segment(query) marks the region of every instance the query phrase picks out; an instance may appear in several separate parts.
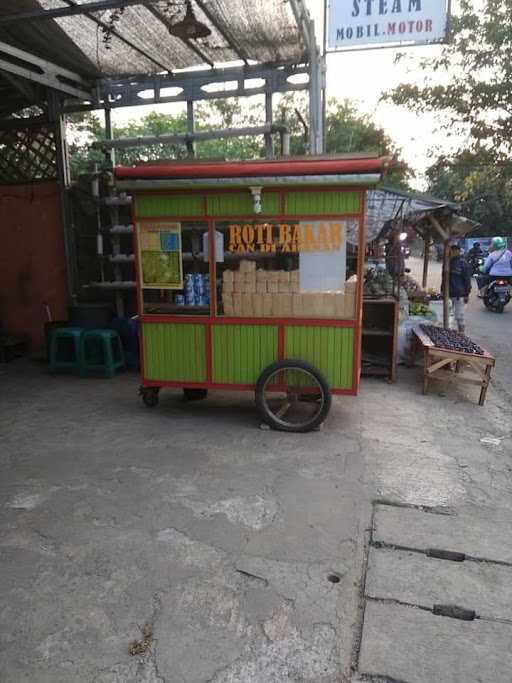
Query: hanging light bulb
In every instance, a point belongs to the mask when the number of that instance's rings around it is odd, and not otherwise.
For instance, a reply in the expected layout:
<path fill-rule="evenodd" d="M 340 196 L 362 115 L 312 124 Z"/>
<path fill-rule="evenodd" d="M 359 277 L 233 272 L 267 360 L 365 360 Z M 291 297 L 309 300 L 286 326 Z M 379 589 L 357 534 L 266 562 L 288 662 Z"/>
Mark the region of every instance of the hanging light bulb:
<path fill-rule="evenodd" d="M 184 18 L 169 27 L 169 33 L 185 41 L 200 38 L 205 38 L 212 34 L 209 27 L 198 20 L 194 13 L 191 0 L 187 0 L 186 5 L 186 12 Z"/>

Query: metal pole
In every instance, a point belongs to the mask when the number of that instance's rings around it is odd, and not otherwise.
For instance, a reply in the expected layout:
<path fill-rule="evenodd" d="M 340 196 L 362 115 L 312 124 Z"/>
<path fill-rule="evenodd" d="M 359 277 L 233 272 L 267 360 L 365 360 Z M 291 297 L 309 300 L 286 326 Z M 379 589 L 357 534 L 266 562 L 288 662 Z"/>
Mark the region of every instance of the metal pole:
<path fill-rule="evenodd" d="M 105 108 L 105 137 L 107 141 L 113 141 L 113 130 L 111 112 L 111 108 Z M 125 309 L 124 304 L 124 297 L 122 291 L 115 290 L 116 315 L 123 318 Z M 112 234 L 111 241 L 112 251 L 114 256 L 119 256 L 121 252 L 121 242 L 119 234 Z M 115 225 L 119 224 L 119 213 L 117 205 L 110 208 L 110 214 L 111 224 Z M 114 262 L 113 270 L 115 281 L 120 283 L 123 279 L 122 274 L 122 269 L 119 263 Z M 110 147 L 105 155 L 112 167 L 115 165 L 115 147 Z M 103 262 L 100 269 L 103 274 Z M 98 258 L 102 259 L 103 255 Z"/>
<path fill-rule="evenodd" d="M 96 141 L 91 144 L 93 149 L 114 148 L 121 149 L 122 148 L 143 146 L 155 144 L 185 144 L 189 141 L 193 141 L 197 142 L 215 139 L 231 138 L 235 137 L 260 135 L 289 132 L 287 127 L 282 124 L 274 124 L 270 126 L 265 125 L 242 128 L 232 128 L 214 131 L 202 131 L 184 134 L 166 134 L 154 136 L 145 136 L 133 138 L 118 138 L 115 140 L 108 140 Z"/>
<path fill-rule="evenodd" d="M 323 147 L 322 114 L 322 99 L 321 95 L 322 83 L 322 63 L 319 57 L 319 51 L 315 41 L 315 34 L 314 21 L 310 20 L 309 24 L 310 36 L 310 78 L 309 91 L 310 97 L 309 101 L 310 109 L 310 150 L 311 154 L 321 154 Z"/>
<path fill-rule="evenodd" d="M 187 133 L 193 136 L 195 131 L 194 110 L 194 104 L 193 100 L 187 100 Z M 195 158 L 195 148 L 194 143 L 192 139 L 186 141 L 187 153 L 189 158 Z"/>
<path fill-rule="evenodd" d="M 284 156 L 290 156 L 290 133 L 288 132 L 284 132 L 282 133 L 281 134 L 281 155 Z"/>
<path fill-rule="evenodd" d="M 55 137 L 57 180 L 59 187 L 62 226 L 63 230 L 68 294 L 73 301 L 76 297 L 76 252 L 71 225 L 70 214 L 67 192 L 71 182 L 71 178 L 66 137 L 66 127 L 65 118 L 62 113 L 62 103 L 57 91 L 47 89 L 49 119 L 53 125 Z"/>
<path fill-rule="evenodd" d="M 113 141 L 113 131 L 111 113 L 111 109 L 106 107 L 104 111 L 105 121 L 105 139 L 109 141 Z M 111 166 L 115 166 L 115 153 L 114 148 L 110 148 L 110 151 L 108 152 L 108 156 Z"/>
<path fill-rule="evenodd" d="M 265 156 L 269 159 L 273 157 L 273 153 L 272 136 L 270 132 L 270 128 L 273 122 L 273 95 L 272 91 L 269 86 L 267 80 L 267 88 L 265 94 L 265 125 L 269 127 L 269 132 L 264 134 L 265 146 Z"/>
<path fill-rule="evenodd" d="M 318 74 L 317 67 L 317 54 L 315 45 L 313 45 L 310 50 L 310 61 L 309 65 L 310 69 L 309 96 L 310 132 L 309 148 L 310 154 L 316 154 L 317 125 L 317 117 L 316 119 L 317 105 L 316 101 L 317 95 L 317 78 Z"/>
<path fill-rule="evenodd" d="M 322 152 L 326 153 L 326 132 L 327 112 L 326 89 L 327 58 L 327 16 L 328 0 L 324 0 L 323 32 L 322 68 L 322 133 L 323 131 L 322 140 Z"/>

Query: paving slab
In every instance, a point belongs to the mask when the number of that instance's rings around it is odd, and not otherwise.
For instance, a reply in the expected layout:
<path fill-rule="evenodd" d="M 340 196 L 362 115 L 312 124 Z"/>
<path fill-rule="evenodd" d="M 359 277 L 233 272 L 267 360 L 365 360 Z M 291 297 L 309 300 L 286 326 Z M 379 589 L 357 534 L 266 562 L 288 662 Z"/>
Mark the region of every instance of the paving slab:
<path fill-rule="evenodd" d="M 396 681 L 411 683 L 509 683 L 512 679 L 512 625 L 478 620 L 468 622 L 437 616 L 417 608 L 371 601 L 366 606 L 362 641 L 359 660 L 359 672 L 364 675 L 380 676 Z"/>
<path fill-rule="evenodd" d="M 418 549 L 436 548 L 464 553 L 470 556 L 488 560 L 512 563 L 512 544 L 508 541 L 512 522 L 512 516 L 502 516 L 498 519 L 479 518 L 474 516 L 437 514 L 412 508 L 377 505 L 375 511 L 373 541 L 380 543 Z"/>
<path fill-rule="evenodd" d="M 366 595 L 376 598 L 389 599 L 432 608 L 434 604 L 453 604 L 476 611 L 478 615 L 512 620 L 512 567 L 484 562 L 455 562 L 431 558 L 418 553 L 398 550 L 371 548 L 369 556 L 366 583 Z"/>

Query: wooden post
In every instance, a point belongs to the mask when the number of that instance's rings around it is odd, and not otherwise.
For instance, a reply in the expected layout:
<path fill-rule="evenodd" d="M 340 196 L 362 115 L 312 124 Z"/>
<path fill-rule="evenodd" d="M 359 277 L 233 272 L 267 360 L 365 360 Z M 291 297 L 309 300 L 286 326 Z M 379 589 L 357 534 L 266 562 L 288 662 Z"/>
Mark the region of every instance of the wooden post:
<path fill-rule="evenodd" d="M 426 231 L 423 238 L 424 242 L 424 252 L 423 267 L 422 286 L 423 290 L 427 290 L 428 276 L 429 257 L 430 241 L 430 234 Z"/>
<path fill-rule="evenodd" d="M 449 303 L 450 299 L 449 294 L 450 266 L 450 240 L 444 240 L 443 278 L 443 325 L 445 329 L 449 329 Z"/>
<path fill-rule="evenodd" d="M 431 224 L 442 238 L 444 245 L 443 272 L 443 325 L 445 329 L 449 329 L 449 282 L 450 248 L 451 230 L 444 228 L 434 215 L 430 213 L 429 218 Z"/>

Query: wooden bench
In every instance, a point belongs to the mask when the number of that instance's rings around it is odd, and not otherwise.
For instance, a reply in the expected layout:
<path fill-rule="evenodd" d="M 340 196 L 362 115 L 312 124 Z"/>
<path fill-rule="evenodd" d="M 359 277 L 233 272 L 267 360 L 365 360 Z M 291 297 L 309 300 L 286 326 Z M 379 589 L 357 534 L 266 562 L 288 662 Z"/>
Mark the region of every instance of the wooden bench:
<path fill-rule="evenodd" d="M 492 369 L 495 365 L 495 358 L 486 351 L 481 355 L 448 350 L 435 345 L 427 334 L 418 327 L 414 327 L 413 334 L 412 365 L 420 346 L 423 351 L 424 359 L 423 394 L 427 394 L 429 381 L 434 380 L 449 382 L 472 384 L 481 387 L 479 399 L 479 405 L 484 406 L 487 390 L 490 382 Z M 455 372 L 449 372 L 453 363 L 455 363 Z"/>

